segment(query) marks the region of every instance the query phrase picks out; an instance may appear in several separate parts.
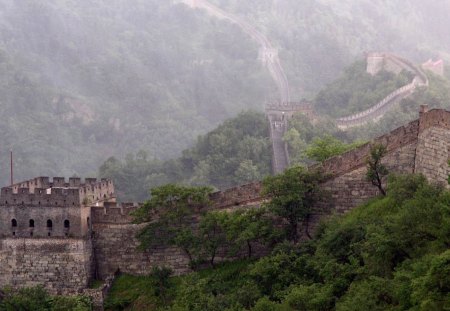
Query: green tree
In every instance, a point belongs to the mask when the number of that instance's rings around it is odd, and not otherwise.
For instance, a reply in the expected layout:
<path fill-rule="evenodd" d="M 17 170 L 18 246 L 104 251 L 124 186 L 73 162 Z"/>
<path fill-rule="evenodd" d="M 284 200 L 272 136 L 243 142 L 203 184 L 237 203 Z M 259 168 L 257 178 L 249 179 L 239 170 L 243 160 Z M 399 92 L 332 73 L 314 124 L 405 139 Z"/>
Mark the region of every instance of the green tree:
<path fill-rule="evenodd" d="M 314 139 L 305 151 L 306 156 L 309 158 L 319 162 L 322 162 L 332 157 L 343 153 L 354 148 L 359 145 L 359 143 L 347 144 L 344 143 L 334 137 L 330 135 L 326 135 L 323 137 Z"/>
<path fill-rule="evenodd" d="M 262 177 L 257 166 L 253 164 L 253 160 L 243 160 L 239 165 L 239 166 L 235 172 L 235 180 L 237 184 L 241 184 L 250 182 L 258 180 Z"/>
<path fill-rule="evenodd" d="M 179 247 L 184 251 L 192 262 L 199 248 L 199 241 L 191 225 L 193 221 L 192 213 L 197 212 L 210 205 L 209 196 L 212 190 L 210 187 L 191 187 L 172 184 L 168 184 L 151 190 L 151 199 L 145 202 L 143 206 L 134 212 L 135 223 L 148 223 L 139 233 L 138 238 L 143 249 L 149 248 L 166 243 Z"/>
<path fill-rule="evenodd" d="M 309 171 L 302 167 L 294 167 L 287 170 L 283 173 L 275 176 L 270 176 L 263 180 L 263 195 L 269 196 L 270 200 L 266 205 L 274 214 L 283 218 L 287 221 L 288 225 L 287 230 L 287 236 L 290 241 L 298 242 L 298 227 L 300 222 L 305 221 L 307 222 L 312 208 L 321 195 L 319 184 L 323 179 L 322 173 L 315 171 Z M 308 230 L 306 231 L 309 236 Z"/>
<path fill-rule="evenodd" d="M 202 248 L 202 252 L 207 256 L 211 267 L 215 268 L 215 263 L 214 263 L 217 253 L 220 248 L 225 246 L 226 242 L 226 235 L 223 224 L 225 223 L 228 216 L 226 212 L 216 211 L 209 212 L 201 218 L 199 226 L 199 232 L 201 239 Z"/>
<path fill-rule="evenodd" d="M 242 245 L 246 245 L 248 258 L 252 257 L 253 244 L 258 243 L 265 244 L 277 238 L 278 234 L 277 230 L 273 227 L 273 220 L 268 213 L 267 209 L 263 207 L 259 208 L 252 208 L 243 210 L 239 210 L 229 213 L 227 221 L 224 225 L 228 242 L 230 244 L 234 247 L 236 251 L 241 249 Z"/>
<path fill-rule="evenodd" d="M 386 192 L 383 186 L 383 180 L 389 173 L 387 168 L 382 162 L 382 158 L 386 155 L 387 151 L 386 147 L 381 144 L 375 144 L 370 147 L 369 155 L 366 160 L 367 168 L 366 179 L 378 188 L 382 195 L 385 196 Z"/>

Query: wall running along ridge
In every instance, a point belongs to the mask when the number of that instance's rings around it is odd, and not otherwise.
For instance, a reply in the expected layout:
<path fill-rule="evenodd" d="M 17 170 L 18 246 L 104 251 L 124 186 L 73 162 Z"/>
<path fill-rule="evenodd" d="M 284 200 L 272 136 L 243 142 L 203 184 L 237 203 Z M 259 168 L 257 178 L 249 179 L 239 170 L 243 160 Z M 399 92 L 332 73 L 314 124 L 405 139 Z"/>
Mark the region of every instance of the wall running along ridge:
<path fill-rule="evenodd" d="M 47 218 L 61 215 L 68 207 L 61 206 L 59 213 L 56 205 L 37 205 L 31 201 L 0 204 L 1 229 L 2 235 L 0 241 L 0 286 L 22 287 L 42 284 L 52 293 L 74 294 L 82 292 L 94 277 L 105 279 L 118 271 L 140 275 L 149 273 L 154 266 L 168 266 L 178 274 L 189 272 L 188 258 L 181 250 L 163 245 L 144 251 L 139 250 L 136 235 L 144 225 L 133 224 L 130 213 L 139 206 L 135 204 L 115 205 L 113 186 L 104 181 L 110 195 L 93 205 L 79 205 L 80 212 L 72 214 L 74 226 L 77 222 L 74 218 L 80 218 L 79 223 L 86 222 L 85 215 L 81 213 L 81 209 L 87 209 L 91 227 L 86 223 L 86 230 L 77 229 L 73 236 L 62 235 L 64 231 L 48 238 L 37 234 L 40 229 L 35 227 L 37 236 L 12 237 L 9 217 L 27 218 L 38 210 L 42 218 L 37 218 L 36 225 Z M 374 140 L 370 143 L 380 143 L 387 147 L 387 155 L 382 159 L 392 173 L 422 173 L 433 182 L 447 185 L 449 151 L 450 147 L 450 112 L 442 110 L 427 111 L 424 107 L 418 119 Z M 329 193 L 328 197 L 315 206 L 313 215 L 303 229 L 311 232 L 321 218 L 333 212 L 343 213 L 379 194 L 377 189 L 365 180 L 366 169 L 365 160 L 370 148 L 369 143 L 323 163 L 323 172 L 330 176 L 323 184 L 323 189 Z M 251 206 L 259 206 L 265 199 L 261 194 L 261 183 L 252 183 L 212 194 L 213 209 L 229 210 Z M 95 184 L 91 191 L 96 198 L 95 186 L 102 188 L 101 184 Z M 98 292 L 91 295 L 101 297 L 102 293 Z M 21 195 L 21 188 L 17 187 L 17 195 Z M 56 196 L 61 196 L 61 192 L 51 192 Z M 0 202 L 6 201 L 2 195 Z M 9 198 L 10 194 L 2 191 Z M 31 193 L 26 196 L 31 199 Z M 97 189 L 97 193 L 103 193 Z"/>

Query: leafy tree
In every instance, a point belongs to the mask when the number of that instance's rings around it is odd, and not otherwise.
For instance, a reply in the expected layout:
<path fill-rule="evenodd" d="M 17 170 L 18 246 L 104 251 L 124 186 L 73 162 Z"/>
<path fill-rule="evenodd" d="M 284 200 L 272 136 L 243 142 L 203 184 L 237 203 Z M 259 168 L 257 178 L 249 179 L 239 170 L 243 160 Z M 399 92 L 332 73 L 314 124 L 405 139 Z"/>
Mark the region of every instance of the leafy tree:
<path fill-rule="evenodd" d="M 300 222 L 307 221 L 313 205 L 319 200 L 321 192 L 319 184 L 323 179 L 322 173 L 315 171 L 309 171 L 301 167 L 294 167 L 287 170 L 283 173 L 276 176 L 267 177 L 263 182 L 263 194 L 271 198 L 266 205 L 270 211 L 286 220 L 288 224 L 287 231 L 287 236 L 290 241 L 298 242 L 298 227 Z"/>
<path fill-rule="evenodd" d="M 445 310 L 449 308 L 450 230 L 450 192 L 441 187 L 431 184 L 421 175 L 391 175 L 388 181 L 388 191 L 386 196 L 377 198 L 343 215 L 332 216 L 322 224 L 319 234 L 312 240 L 296 244 L 288 242 L 278 244 L 271 254 L 258 260 L 229 262 L 215 265 L 215 269 L 210 269 L 175 279 L 173 290 L 169 291 L 170 298 L 163 306 L 161 301 L 154 305 L 155 309 L 176 311 L 185 310 L 318 310 L 323 311 L 346 310 Z M 140 289 L 134 285 L 148 278 L 120 276 L 118 280 L 126 289 L 107 300 L 117 299 L 116 306 L 130 306 L 130 302 L 158 301 L 147 297 L 149 292 L 154 297 L 154 284 L 144 283 Z M 230 213 L 222 212 L 213 216 L 211 228 L 223 227 L 217 233 L 223 233 L 224 224 L 234 223 Z"/>
<path fill-rule="evenodd" d="M 193 213 L 197 212 L 206 207 L 210 204 L 209 195 L 212 189 L 208 187 L 190 187 L 170 184 L 152 189 L 151 194 L 151 199 L 144 203 L 142 207 L 135 211 L 134 215 L 136 223 L 148 223 L 139 233 L 138 238 L 143 249 L 166 243 L 179 247 L 184 251 L 192 262 L 199 248 L 199 242 L 191 226 Z"/>
<path fill-rule="evenodd" d="M 167 303 L 168 295 L 168 291 L 172 285 L 170 278 L 173 272 L 171 269 L 164 267 L 153 267 L 150 276 L 153 280 L 154 284 L 153 287 L 155 296 L 161 299 L 161 300 L 164 304 Z"/>
<path fill-rule="evenodd" d="M 372 183 L 372 185 L 376 186 L 384 197 L 386 192 L 383 186 L 383 178 L 389 174 L 388 170 L 384 164 L 382 164 L 382 158 L 386 155 L 387 151 L 386 147 L 381 144 L 375 144 L 370 147 L 369 155 L 366 160 L 367 168 L 366 179 Z"/>
<path fill-rule="evenodd" d="M 223 225 L 228 214 L 218 211 L 209 212 L 201 218 L 199 226 L 199 233 L 201 238 L 202 250 L 207 257 L 211 267 L 215 268 L 215 263 L 214 263 L 217 253 L 220 248 L 225 246 L 226 242 L 226 233 Z"/>
<path fill-rule="evenodd" d="M 245 244 L 247 247 L 247 255 L 249 259 L 252 256 L 253 244 L 258 242 L 262 244 L 266 244 L 272 240 L 277 238 L 277 232 L 273 225 L 273 221 L 265 208 L 261 207 L 262 208 L 252 208 L 243 210 L 239 210 L 229 213 L 227 221 L 224 225 L 226 232 L 228 242 L 238 250 Z"/>
<path fill-rule="evenodd" d="M 102 164 L 99 170 L 99 176 L 114 179 L 118 195 L 120 200 L 146 200 L 148 189 L 155 188 L 167 183 L 180 182 L 194 186 L 202 186 L 209 185 L 222 189 L 238 184 L 246 183 L 256 180 L 270 174 L 271 148 L 268 131 L 268 124 L 264 114 L 252 111 L 241 112 L 237 117 L 228 120 L 210 132 L 198 138 L 196 144 L 192 147 L 183 151 L 183 155 L 176 159 L 161 161 L 150 157 L 146 152 L 140 151 L 133 155 L 128 155 L 122 160 L 111 157 Z"/>
<path fill-rule="evenodd" d="M 247 183 L 258 180 L 262 177 L 261 176 L 257 166 L 253 164 L 253 160 L 243 160 L 239 165 L 239 166 L 235 172 L 235 180 L 237 184 L 242 184 Z"/>
<path fill-rule="evenodd" d="M 326 135 L 322 138 L 315 138 L 305 151 L 305 153 L 309 158 L 319 162 L 322 162 L 331 157 L 341 154 L 358 146 L 360 143 L 346 144 L 330 135 Z"/>

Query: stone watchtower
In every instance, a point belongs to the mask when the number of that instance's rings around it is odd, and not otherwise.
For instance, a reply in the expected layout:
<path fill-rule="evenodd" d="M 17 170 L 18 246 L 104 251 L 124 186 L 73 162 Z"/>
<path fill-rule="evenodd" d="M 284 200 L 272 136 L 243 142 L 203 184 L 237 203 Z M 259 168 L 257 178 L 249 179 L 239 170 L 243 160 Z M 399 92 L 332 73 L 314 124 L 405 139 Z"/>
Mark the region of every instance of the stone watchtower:
<path fill-rule="evenodd" d="M 91 206 L 102 206 L 106 203 L 115 201 L 114 187 L 111 181 L 105 179 L 99 180 L 87 178 L 83 184 L 79 178 L 70 178 L 68 183 L 64 178 L 56 177 L 51 181 L 48 177 L 39 177 L 30 180 L 2 188 L 0 198 L 0 286 L 10 285 L 14 287 L 33 286 L 39 284 L 46 286 L 53 293 L 72 293 L 87 287 L 93 273 L 91 230 Z"/>

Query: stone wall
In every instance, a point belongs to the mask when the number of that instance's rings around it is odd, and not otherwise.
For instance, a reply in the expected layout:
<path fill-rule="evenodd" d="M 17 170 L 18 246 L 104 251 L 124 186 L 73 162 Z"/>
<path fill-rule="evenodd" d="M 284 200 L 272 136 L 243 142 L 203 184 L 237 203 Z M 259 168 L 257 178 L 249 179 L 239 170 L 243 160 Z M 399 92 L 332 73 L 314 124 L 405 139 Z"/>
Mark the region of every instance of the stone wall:
<path fill-rule="evenodd" d="M 3 189 L 0 201 L 0 280 L 0 285 L 27 286 L 42 284 L 53 293 L 75 293 L 86 287 L 93 276 L 104 279 L 118 271 L 138 275 L 148 274 L 154 266 L 167 266 L 172 268 L 177 275 L 190 271 L 188 258 L 181 250 L 163 245 L 146 251 L 139 250 L 136 235 L 144 225 L 132 224 L 131 212 L 138 208 L 138 204 L 123 204 L 119 207 L 113 202 L 104 201 L 98 206 L 71 206 L 67 198 L 65 204 L 60 205 L 62 198 L 54 200 L 59 195 L 64 196 L 64 192 L 52 191 L 51 198 L 57 203 L 37 204 L 36 197 L 47 193 L 39 194 L 39 190 L 45 179 L 36 183 L 19 185 L 16 194 Z M 387 147 L 387 155 L 382 159 L 392 173 L 422 173 L 431 181 L 445 184 L 450 171 L 447 163 L 450 155 L 450 113 L 442 110 L 423 111 L 419 119 L 378 138 L 370 143 L 381 143 Z M 323 184 L 323 188 L 328 195 L 322 202 L 318 203 L 308 225 L 311 230 L 324 216 L 333 212 L 343 213 L 378 195 L 378 189 L 365 180 L 366 170 L 365 161 L 370 149 L 370 144 L 367 144 L 324 162 L 322 168 L 328 178 Z M 261 194 L 261 182 L 256 182 L 211 194 L 212 209 L 229 210 L 251 206 L 258 206 L 266 199 Z M 54 235 L 65 234 L 60 229 L 64 218 L 69 217 L 73 226 L 86 233 L 85 239 L 46 237 L 45 221 L 49 217 L 54 217 Z M 23 234 L 29 234 L 30 230 L 27 226 L 27 217 L 34 217 L 35 225 L 33 238 L 19 238 Z M 98 189 L 93 188 L 86 190 L 90 195 L 107 194 L 110 185 L 106 183 Z M 18 236 L 12 238 L 11 218 L 15 216 L 18 222 Z M 23 186 L 34 187 L 35 194 L 21 193 Z M 226 258 L 223 251 L 218 256 L 219 261 Z M 61 179 L 54 179 L 54 183 L 64 183 Z M 72 220 L 72 210 L 76 211 L 73 216 L 78 220 Z M 22 198 L 27 201 L 25 205 L 21 203 Z"/>
<path fill-rule="evenodd" d="M 436 109 L 422 114 L 420 120 L 420 133 L 418 139 L 417 154 L 415 164 L 415 172 L 423 174 L 430 181 L 443 185 L 448 186 L 447 179 L 450 173 L 448 162 L 450 157 L 450 112 Z"/>
<path fill-rule="evenodd" d="M 340 213 L 345 212 L 355 207 L 364 203 L 371 198 L 379 195 L 378 189 L 365 179 L 367 170 L 365 165 L 361 165 L 345 173 L 340 174 L 324 183 L 323 188 L 326 194 L 325 201 L 318 205 L 319 212 L 327 214 L 333 211 Z M 416 144 L 412 143 L 394 150 L 387 154 L 382 161 L 387 167 L 390 172 L 401 173 L 413 173 L 414 169 L 414 164 Z"/>
<path fill-rule="evenodd" d="M 33 239 L 5 238 L 0 240 L 0 284 L 15 287 L 28 287 L 42 285 L 52 294 L 71 294 L 79 292 L 88 286 L 92 273 L 92 246 L 90 240 L 72 239 Z"/>
<path fill-rule="evenodd" d="M 169 267 L 178 275 L 190 271 L 189 266 L 189 259 L 180 249 L 166 246 L 157 247 L 147 251 L 138 250 L 139 242 L 136 238 L 136 234 L 146 225 L 126 224 L 97 223 L 93 224 L 94 238 L 93 242 L 96 262 L 96 273 L 98 278 L 103 279 L 114 274 L 118 271 L 135 275 L 145 275 L 151 272 L 152 267 L 159 266 L 164 266 Z"/>

